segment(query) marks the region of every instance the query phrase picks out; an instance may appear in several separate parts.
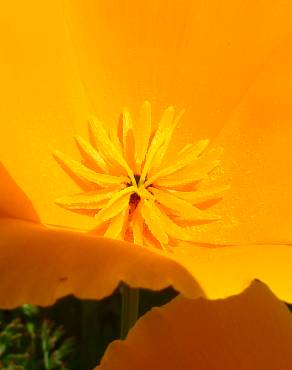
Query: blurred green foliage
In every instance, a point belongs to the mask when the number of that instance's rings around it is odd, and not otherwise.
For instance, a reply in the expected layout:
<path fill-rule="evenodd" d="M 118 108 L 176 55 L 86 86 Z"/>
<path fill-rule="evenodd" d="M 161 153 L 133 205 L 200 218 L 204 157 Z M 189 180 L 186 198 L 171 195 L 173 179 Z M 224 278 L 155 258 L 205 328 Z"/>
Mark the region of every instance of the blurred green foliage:
<path fill-rule="evenodd" d="M 2 311 L 0 325 L 0 370 L 67 370 L 66 360 L 74 351 L 74 338 L 66 338 L 64 330 L 62 326 L 58 326 L 48 319 L 42 319 L 40 313 L 40 309 L 31 305 L 25 305 L 16 310 L 10 315 L 6 315 Z"/>

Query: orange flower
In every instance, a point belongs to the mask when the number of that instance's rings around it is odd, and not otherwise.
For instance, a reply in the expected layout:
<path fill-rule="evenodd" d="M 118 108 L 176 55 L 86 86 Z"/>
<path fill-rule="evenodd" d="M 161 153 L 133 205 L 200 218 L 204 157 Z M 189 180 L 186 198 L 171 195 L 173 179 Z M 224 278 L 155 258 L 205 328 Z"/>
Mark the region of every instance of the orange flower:
<path fill-rule="evenodd" d="M 252 285 L 249 289 L 238 296 L 223 300 L 211 302 L 203 299 L 191 300 L 179 297 L 163 307 L 153 310 L 140 319 L 125 341 L 115 341 L 109 347 L 100 365 L 95 369 L 104 370 L 160 369 L 175 370 L 179 369 L 198 370 L 212 369 L 217 370 L 247 369 L 251 370 L 266 369 L 274 370 L 283 369 L 290 369 L 292 365 L 292 323 L 291 314 L 286 306 L 282 303 L 264 286 L 258 283 Z"/>
<path fill-rule="evenodd" d="M 292 221 L 291 210 L 292 200 L 291 121 L 291 4 L 285 1 L 273 2 L 211 1 L 188 0 L 183 3 L 159 1 L 56 1 L 43 3 L 31 1 L 4 5 L 1 14 L 2 39 L 1 78 L 2 87 L 0 152 L 2 162 L 0 202 L 1 218 L 0 262 L 1 266 L 0 305 L 8 307 L 26 302 L 48 304 L 64 294 L 72 293 L 85 298 L 100 298 L 110 293 L 122 279 L 132 286 L 159 289 L 171 284 L 190 299 L 202 294 L 215 299 L 240 292 L 255 278 L 263 280 L 281 298 L 291 302 Z M 95 134 L 95 146 L 86 141 L 86 122 L 94 114 L 101 123 L 91 123 Z M 172 120 L 173 108 L 166 109 L 170 104 L 187 112 L 178 121 Z M 126 105 L 133 116 L 133 127 L 127 110 L 123 112 L 123 124 L 117 129 L 118 116 Z M 72 139 L 75 135 L 86 165 L 81 165 Z M 162 128 L 160 152 L 151 148 Z M 152 106 L 150 131 L 150 106 L 145 102 L 139 119 L 138 111 L 143 101 L 149 100 Z M 56 155 L 67 172 L 61 171 L 52 154 L 58 148 Z M 97 217 L 84 216 L 84 210 L 93 210 Z M 98 233 L 85 233 L 98 227 Z M 99 235 L 123 240 L 114 241 Z M 171 142 L 167 129 L 173 132 Z M 126 211 L 130 201 L 131 215 Z M 64 207 L 77 210 L 69 213 Z M 69 179 L 68 171 L 76 181 Z"/>

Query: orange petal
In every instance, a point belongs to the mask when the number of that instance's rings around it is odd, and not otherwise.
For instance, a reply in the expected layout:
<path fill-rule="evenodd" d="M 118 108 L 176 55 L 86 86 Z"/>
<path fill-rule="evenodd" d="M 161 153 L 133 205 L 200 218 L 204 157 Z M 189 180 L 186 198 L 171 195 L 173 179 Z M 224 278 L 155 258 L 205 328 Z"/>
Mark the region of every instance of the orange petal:
<path fill-rule="evenodd" d="M 228 123 L 214 143 L 215 148 L 218 144 L 224 148 L 222 163 L 223 173 L 219 180 L 221 184 L 231 186 L 223 198 L 211 211 L 222 216 L 222 221 L 215 225 L 209 225 L 200 229 L 200 241 L 208 243 L 235 244 L 254 243 L 292 243 L 292 154 L 291 150 L 292 136 L 292 42 L 290 37 L 279 49 L 274 51 L 270 60 L 265 66 L 252 87 L 246 94 L 245 98 L 233 113 Z M 212 184 L 212 180 L 205 188 Z"/>
<path fill-rule="evenodd" d="M 89 113 L 75 61 L 74 52 L 64 21 L 63 14 L 57 1 L 43 2 L 28 0 L 30 1 L 7 2 L 3 4 L 0 15 L 0 41 L 1 45 L 0 72 L 1 85 L 0 124 L 1 131 L 0 140 L 0 157 L 3 164 L 16 183 L 28 196 L 43 222 L 55 224 L 65 224 L 77 227 L 88 224 L 91 220 L 64 210 L 54 204 L 55 199 L 65 194 L 71 194 L 80 192 L 80 188 L 74 184 L 68 176 L 58 166 L 52 154 L 55 149 L 60 149 L 68 154 L 72 158 L 77 159 L 78 152 L 73 139 L 76 133 L 87 138 L 86 123 Z"/>
<path fill-rule="evenodd" d="M 252 370 L 267 369 L 271 370 L 288 369 L 292 368 L 292 319 L 291 314 L 285 304 L 277 300 L 265 286 L 260 283 L 256 283 L 241 295 L 226 300 L 210 302 L 204 299 L 190 300 L 179 297 L 161 308 L 154 309 L 141 318 L 131 331 L 125 341 L 116 341 L 111 344 L 106 352 L 101 364 L 95 370 L 159 370 L 163 369 L 172 370 L 182 369 L 195 370 L 235 370 Z"/>
<path fill-rule="evenodd" d="M 127 243 L 61 229 L 49 229 L 37 224 L 5 218 L 0 218 L 0 267 L 1 273 L 0 296 L 0 308 L 10 308 L 26 303 L 41 305 L 47 305 L 51 304 L 60 297 L 70 294 L 86 299 L 100 299 L 111 294 L 122 280 L 131 286 L 159 290 L 171 285 L 188 296 L 195 297 L 202 295 L 202 291 L 188 272 L 178 263 L 166 255 L 155 250 L 136 246 Z"/>
<path fill-rule="evenodd" d="M 286 245 L 251 245 L 239 246 L 217 247 L 205 246 L 199 247 L 193 246 L 187 246 L 186 243 L 181 242 L 180 246 L 173 248 L 173 258 L 185 268 L 202 287 L 206 296 L 211 299 L 224 298 L 241 292 L 255 279 L 261 280 L 282 300 L 292 303 L 292 273 L 291 269 L 292 261 L 292 246 Z"/>
<path fill-rule="evenodd" d="M 69 20 L 69 27 L 79 61 L 80 72 L 88 94 L 102 120 L 115 123 L 117 115 L 125 105 L 138 113 L 142 102 L 146 99 L 153 103 L 154 123 L 164 109 L 170 104 L 178 108 L 186 108 L 185 125 L 178 132 L 174 145 L 199 138 L 213 138 L 238 102 L 243 96 L 276 45 L 291 33 L 292 27 L 291 23 L 292 7 L 289 1 L 262 0 L 258 1 L 209 0 L 207 4 L 202 0 L 186 0 L 182 3 L 178 1 L 152 0 L 144 2 L 133 0 L 125 0 L 119 3 L 113 0 L 103 1 L 64 0 L 64 8 Z"/>
<path fill-rule="evenodd" d="M 0 161 L 0 217 L 8 217 L 28 220 L 38 222 L 39 218 L 31 202 L 19 187 L 14 183 L 3 164 Z"/>

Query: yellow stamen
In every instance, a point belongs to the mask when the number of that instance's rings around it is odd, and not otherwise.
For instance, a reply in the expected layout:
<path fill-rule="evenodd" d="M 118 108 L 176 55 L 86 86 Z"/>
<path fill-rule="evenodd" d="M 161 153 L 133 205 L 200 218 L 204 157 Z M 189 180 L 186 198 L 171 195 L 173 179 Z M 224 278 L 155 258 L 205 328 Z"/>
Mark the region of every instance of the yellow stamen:
<path fill-rule="evenodd" d="M 154 202 L 145 199 L 142 204 L 141 210 L 142 216 L 144 220 L 150 231 L 157 240 L 163 245 L 168 243 L 168 236 L 161 222 L 161 220 L 155 206 L 154 207 Z"/>
<path fill-rule="evenodd" d="M 122 118 L 122 124 L 123 122 L 122 129 L 122 135 L 123 149 L 124 157 L 129 165 L 131 167 L 133 171 L 137 170 L 134 157 L 135 145 L 135 144 L 132 119 L 130 114 L 127 108 L 124 108 Z"/>
<path fill-rule="evenodd" d="M 139 185 L 145 181 L 146 176 L 149 171 L 157 153 L 160 148 L 168 138 L 169 135 L 171 135 L 174 128 L 172 124 L 174 117 L 174 108 L 171 106 L 164 111 L 156 132 L 152 140 L 148 151 L 145 159 L 145 163 L 142 172 Z"/>
<path fill-rule="evenodd" d="M 96 164 L 98 168 L 99 168 L 104 172 L 108 172 L 108 167 L 99 152 L 94 148 L 85 140 L 81 137 L 79 136 L 75 136 L 75 139 L 78 146 L 85 160 L 89 159 L 91 161 Z"/>
<path fill-rule="evenodd" d="M 127 209 L 128 207 L 130 196 L 129 194 L 122 196 L 114 202 L 109 205 L 108 203 L 102 210 L 97 213 L 96 217 L 97 225 L 99 225 L 102 223 L 111 219 L 117 215 L 121 212 L 126 208 Z"/>
<path fill-rule="evenodd" d="M 82 179 L 100 186 L 102 187 L 106 187 L 123 183 L 128 181 L 128 178 L 124 176 L 117 176 L 105 174 L 98 173 L 88 168 L 79 162 L 68 158 L 62 153 L 58 151 L 55 151 L 54 154 L 56 158 L 59 162 L 61 164 L 71 172 Z"/>
<path fill-rule="evenodd" d="M 213 189 L 201 190 L 194 191 L 190 192 L 184 191 L 186 192 L 180 191 L 173 191 L 173 194 L 178 197 L 185 200 L 191 204 L 199 204 L 208 201 L 217 199 L 223 197 L 223 196 L 230 188 L 230 186 L 226 185 L 224 186 L 218 187 Z"/>
<path fill-rule="evenodd" d="M 110 139 L 108 135 L 101 122 L 91 118 L 90 123 L 97 145 L 111 164 L 116 164 L 120 166 L 129 176 L 132 182 L 135 183 L 135 180 L 133 171 L 128 164 L 114 144 Z"/>
<path fill-rule="evenodd" d="M 142 164 L 145 159 L 149 143 L 151 132 L 151 107 L 150 103 L 145 101 L 141 108 L 139 120 L 137 125 L 137 129 L 134 131 L 135 137 L 135 159 L 137 166 L 137 171 L 141 171 Z"/>
<path fill-rule="evenodd" d="M 192 146 L 191 145 L 187 148 L 180 153 L 182 154 L 179 155 L 177 160 L 171 165 L 161 170 L 154 175 L 145 182 L 145 186 L 149 186 L 151 184 L 159 178 L 167 176 L 172 174 L 193 163 L 204 150 L 205 150 L 209 143 L 209 140 L 201 140 L 196 144 Z"/>
<path fill-rule="evenodd" d="M 110 189 L 104 189 L 99 191 L 94 191 L 82 194 L 78 194 L 60 198 L 56 200 L 56 203 L 64 208 L 71 210 L 76 209 L 100 209 L 104 207 L 106 203 L 107 199 L 111 198 L 114 193 L 119 190 L 110 191 Z"/>
<path fill-rule="evenodd" d="M 185 219 L 190 220 L 216 220 L 220 219 L 220 216 L 210 214 L 197 208 L 186 201 L 176 197 L 176 196 L 168 192 L 153 188 L 148 189 L 152 192 L 158 202 L 162 205 L 172 210 L 177 215 Z"/>
<path fill-rule="evenodd" d="M 83 212 L 87 214 L 94 214 L 97 222 L 96 231 L 106 237 L 124 240 L 132 240 L 135 245 L 158 247 L 168 251 L 181 241 L 191 243 L 196 241 L 198 224 L 214 222 L 220 219 L 220 215 L 215 215 L 206 210 L 212 203 L 205 203 L 222 197 L 229 187 L 221 186 L 200 190 L 201 182 L 206 186 L 210 177 L 214 180 L 214 169 L 220 165 L 221 148 L 208 149 L 209 140 L 201 140 L 196 143 L 187 145 L 176 155 L 176 159 L 171 162 L 167 158 L 172 137 L 184 111 L 175 116 L 174 108 L 170 106 L 164 111 L 155 131 L 151 133 L 152 125 L 150 102 L 145 102 L 142 106 L 138 122 L 133 121 L 128 109 L 124 109 L 118 128 L 107 130 L 103 124 L 94 118 L 89 121 L 94 144 L 92 145 L 77 135 L 76 142 L 84 159 L 83 163 L 68 158 L 60 152 L 55 152 L 55 157 L 65 170 L 79 184 L 86 189 L 85 193 L 60 198 L 55 203 L 71 211 Z M 204 208 L 199 203 L 204 203 Z"/>
<path fill-rule="evenodd" d="M 127 208 L 124 208 L 119 214 L 112 219 L 104 235 L 106 237 L 114 239 L 123 239 L 124 237 L 125 229 L 128 218 L 128 215 Z"/>
<path fill-rule="evenodd" d="M 173 135 L 174 131 L 178 125 L 182 117 L 185 112 L 185 110 L 181 110 L 170 126 L 166 127 L 163 129 L 165 133 L 165 138 L 163 143 L 157 152 L 152 163 L 152 165 L 149 170 L 149 172 L 151 172 L 159 170 L 161 163 L 165 156 L 171 140 Z"/>
<path fill-rule="evenodd" d="M 213 160 L 213 161 L 205 163 L 194 171 L 195 172 L 191 173 L 189 168 L 187 173 L 187 171 L 183 172 L 181 171 L 173 175 L 171 175 L 161 179 L 158 179 L 155 183 L 159 186 L 173 188 L 180 186 L 194 183 L 199 181 L 203 179 L 213 170 L 217 167 L 219 166 L 220 162 L 219 160 Z"/>

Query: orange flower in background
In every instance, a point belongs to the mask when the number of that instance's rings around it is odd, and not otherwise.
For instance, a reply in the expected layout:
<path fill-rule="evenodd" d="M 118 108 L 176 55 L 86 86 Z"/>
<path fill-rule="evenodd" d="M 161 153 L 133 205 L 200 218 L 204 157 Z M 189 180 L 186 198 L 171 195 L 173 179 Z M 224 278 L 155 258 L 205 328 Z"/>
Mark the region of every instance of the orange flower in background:
<path fill-rule="evenodd" d="M 292 321 L 291 314 L 286 306 L 281 302 L 263 285 L 256 283 L 240 295 L 219 301 L 208 301 L 204 299 L 192 300 L 179 297 L 163 307 L 154 309 L 141 318 L 132 330 L 125 341 L 115 341 L 109 347 L 100 365 L 96 369 L 103 370 L 160 369 L 174 370 L 178 369 L 203 370 L 208 369 L 219 370 L 248 369 L 252 370 L 265 369 L 276 370 L 280 369 L 287 370 L 291 368 L 292 364 L 291 346 L 292 342 Z"/>
<path fill-rule="evenodd" d="M 183 3 L 159 1 L 58 1 L 42 4 L 32 1 L 3 5 L 1 16 L 1 76 L 2 86 L 0 155 L 2 163 L 0 202 L 1 216 L 0 262 L 2 274 L 0 289 L 0 306 L 10 307 L 24 302 L 49 304 L 62 295 L 73 293 L 84 298 L 100 298 L 109 294 L 122 280 L 132 286 L 156 289 L 171 285 L 189 298 L 205 295 L 211 298 L 225 297 L 242 291 L 255 278 L 262 280 L 282 299 L 291 301 L 292 215 L 291 107 L 291 24 L 292 6 L 285 1 L 274 2 L 210 1 L 189 0 Z M 91 116 L 91 134 L 88 140 L 87 121 Z M 178 112 L 185 108 L 185 115 L 176 115 L 170 105 Z M 75 135 L 82 160 L 72 139 Z M 56 157 L 66 171 L 59 168 Z"/>

